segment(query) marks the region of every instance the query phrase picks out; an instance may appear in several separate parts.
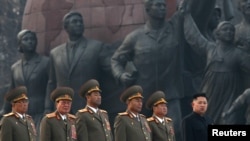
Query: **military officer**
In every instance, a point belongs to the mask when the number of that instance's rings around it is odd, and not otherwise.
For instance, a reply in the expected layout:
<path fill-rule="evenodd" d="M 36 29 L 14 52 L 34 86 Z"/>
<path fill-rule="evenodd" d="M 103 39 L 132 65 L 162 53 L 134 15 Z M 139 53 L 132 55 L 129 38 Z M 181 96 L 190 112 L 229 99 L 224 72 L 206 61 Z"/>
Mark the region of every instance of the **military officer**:
<path fill-rule="evenodd" d="M 156 91 L 150 96 L 146 103 L 146 108 L 149 109 L 153 110 L 153 114 L 152 117 L 147 118 L 147 120 L 151 129 L 152 141 L 175 141 L 175 137 L 173 123 L 171 118 L 165 117 L 167 113 L 167 102 L 165 99 L 165 93 L 162 91 Z"/>
<path fill-rule="evenodd" d="M 145 116 L 141 114 L 139 114 L 141 111 L 143 103 L 142 99 L 143 99 L 142 93 L 143 91 L 141 86 L 137 85 L 133 85 L 125 90 L 121 95 L 120 99 L 122 102 L 127 104 L 127 108 L 126 112 L 120 113 L 116 116 L 114 123 L 114 131 L 115 141 L 151 141 L 151 131 Z"/>
<path fill-rule="evenodd" d="M 13 89 L 7 93 L 6 97 L 5 97 L 7 101 L 11 103 L 12 107 L 12 112 L 4 115 L 0 123 L 0 141 L 36 141 L 36 137 L 37 135 L 35 125 L 33 120 L 32 117 L 27 114 L 26 113 L 28 109 L 28 103 L 29 103 L 27 95 L 27 88 L 24 86 L 20 86 Z"/>
<path fill-rule="evenodd" d="M 99 83 L 96 79 L 93 79 L 89 80 L 81 86 L 79 95 L 86 99 L 87 103 L 86 107 L 84 109 L 78 110 L 77 114 L 76 115 L 76 123 L 77 135 L 78 141 L 112 141 L 113 137 L 111 129 L 108 115 L 107 111 L 97 108 L 100 106 L 101 102 L 101 95 L 100 93 L 101 91 L 99 87 Z"/>
<path fill-rule="evenodd" d="M 76 141 L 77 139 L 75 123 L 75 116 L 70 114 L 69 113 L 71 108 L 73 93 L 74 95 L 74 91 L 72 88 L 66 87 L 58 87 L 52 92 L 50 96 L 51 100 L 55 102 L 56 111 L 52 113 L 50 113 L 43 117 L 43 118 L 40 125 L 40 141 Z"/>

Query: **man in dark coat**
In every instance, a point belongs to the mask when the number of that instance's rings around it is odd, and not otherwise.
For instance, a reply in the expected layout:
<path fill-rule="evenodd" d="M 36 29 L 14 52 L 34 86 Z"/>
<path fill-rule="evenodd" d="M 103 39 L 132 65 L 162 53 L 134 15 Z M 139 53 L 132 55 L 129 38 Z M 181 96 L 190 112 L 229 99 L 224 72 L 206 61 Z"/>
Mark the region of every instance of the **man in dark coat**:
<path fill-rule="evenodd" d="M 36 137 L 37 135 L 35 125 L 33 120 L 31 116 L 27 114 L 28 106 L 29 101 L 27 95 L 27 88 L 24 86 L 20 86 L 13 89 L 6 95 L 6 100 L 10 102 L 12 106 L 12 112 L 4 115 L 3 116 L 0 123 L 0 140 L 3 141 L 36 141 Z"/>
<path fill-rule="evenodd" d="M 198 93 L 194 95 L 193 98 L 192 104 L 193 112 L 186 116 L 184 118 L 182 121 L 183 137 L 183 141 L 208 141 L 208 125 L 212 125 L 214 123 L 212 119 L 206 116 L 205 115 L 207 108 L 208 104 L 207 103 L 207 98 L 205 94 L 203 93 Z"/>
<path fill-rule="evenodd" d="M 92 79 L 83 84 L 80 90 L 80 95 L 87 100 L 87 103 L 85 108 L 78 111 L 76 115 L 76 123 L 77 135 L 78 141 L 113 141 L 113 137 L 108 115 L 107 111 L 98 108 L 101 104 L 101 98 L 99 82 L 94 79 Z"/>
<path fill-rule="evenodd" d="M 144 115 L 140 114 L 142 107 L 143 103 L 142 101 L 143 97 L 142 95 L 143 91 L 141 86 L 137 85 L 133 85 L 125 90 L 121 95 L 120 99 L 122 102 L 127 104 L 127 108 L 126 112 L 120 113 L 116 116 L 114 123 L 114 133 L 115 141 L 151 141 L 151 131 L 146 118 Z"/>
<path fill-rule="evenodd" d="M 153 110 L 153 114 L 152 117 L 147 118 L 149 125 L 151 129 L 152 141 L 175 141 L 175 137 L 173 123 L 172 119 L 168 117 L 166 117 L 167 111 L 167 102 L 165 99 L 165 93 L 161 91 L 156 91 L 150 96 L 146 103 L 146 108 L 149 109 Z"/>
<path fill-rule="evenodd" d="M 57 87 L 64 86 L 68 86 L 74 89 L 75 94 L 73 100 L 71 112 L 74 114 L 76 113 L 78 109 L 82 108 L 86 103 L 85 101 L 82 101 L 80 96 L 78 95 L 81 85 L 90 79 L 99 79 L 100 72 L 105 69 L 105 60 L 102 55 L 102 49 L 104 48 L 104 44 L 96 40 L 88 39 L 83 36 L 84 28 L 84 24 L 82 15 L 78 12 L 70 12 L 65 15 L 63 20 L 64 24 L 64 28 L 67 33 L 69 37 L 69 42 L 62 44 L 51 50 L 50 55 L 50 69 L 49 80 L 47 90 L 47 98 L 49 98 L 49 93 Z M 50 112 L 53 108 L 52 103 L 47 103 L 45 110 Z"/>
<path fill-rule="evenodd" d="M 74 93 L 73 89 L 68 87 L 57 87 L 51 94 L 51 100 L 55 102 L 56 110 L 55 112 L 47 114 L 42 120 L 41 122 L 40 129 L 40 141 L 77 141 L 77 137 L 75 123 L 75 116 L 70 114 L 69 113 L 71 108 L 72 100 Z"/>

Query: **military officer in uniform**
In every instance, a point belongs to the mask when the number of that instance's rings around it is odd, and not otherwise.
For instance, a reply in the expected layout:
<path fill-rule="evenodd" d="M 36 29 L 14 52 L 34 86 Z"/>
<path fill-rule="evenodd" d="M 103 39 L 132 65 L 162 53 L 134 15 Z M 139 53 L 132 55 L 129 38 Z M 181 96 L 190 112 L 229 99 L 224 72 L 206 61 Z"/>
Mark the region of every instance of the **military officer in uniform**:
<path fill-rule="evenodd" d="M 174 131 L 173 122 L 171 118 L 166 117 L 167 111 L 167 102 L 165 99 L 165 93 L 162 91 L 156 91 L 150 96 L 146 103 L 146 108 L 149 109 L 153 110 L 153 114 L 152 117 L 148 118 L 147 118 L 149 125 L 151 129 L 152 141 L 175 141 L 175 136 Z"/>
<path fill-rule="evenodd" d="M 55 112 L 47 114 L 48 115 L 44 116 L 41 122 L 40 127 L 40 141 L 76 141 L 77 139 L 75 123 L 75 116 L 70 114 L 69 114 L 71 107 L 74 91 L 72 88 L 66 87 L 58 87 L 52 92 L 50 96 L 51 100 L 55 102 L 56 110 Z"/>
<path fill-rule="evenodd" d="M 114 131 L 115 141 L 151 141 L 151 131 L 146 118 L 144 115 L 140 114 L 142 108 L 143 98 L 142 93 L 143 91 L 141 86 L 137 85 L 133 85 L 125 90 L 121 95 L 120 99 L 122 102 L 127 104 L 127 108 L 126 112 L 120 113 L 116 116 L 114 123 Z"/>
<path fill-rule="evenodd" d="M 28 105 L 27 88 L 24 86 L 20 86 L 11 90 L 5 97 L 7 101 L 11 103 L 12 107 L 12 112 L 4 115 L 3 116 L 0 123 L 0 141 L 36 141 L 36 137 L 37 135 L 35 125 L 33 120 L 32 117 L 27 114 L 26 113 L 28 109 Z"/>
<path fill-rule="evenodd" d="M 76 123 L 77 135 L 78 141 L 112 141 L 113 137 L 111 129 L 108 115 L 107 111 L 97 108 L 100 106 L 101 102 L 101 95 L 100 93 L 101 91 L 99 87 L 99 83 L 96 79 L 93 79 L 89 80 L 81 86 L 79 95 L 86 99 L 87 103 L 86 107 L 84 109 L 78 110 L 77 114 L 76 115 Z"/>

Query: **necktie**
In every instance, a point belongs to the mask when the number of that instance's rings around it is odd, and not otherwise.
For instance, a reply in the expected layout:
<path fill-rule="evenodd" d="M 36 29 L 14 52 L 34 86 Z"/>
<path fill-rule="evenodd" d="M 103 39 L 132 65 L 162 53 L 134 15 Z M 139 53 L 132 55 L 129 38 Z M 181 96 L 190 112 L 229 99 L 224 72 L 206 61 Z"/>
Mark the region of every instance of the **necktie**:
<path fill-rule="evenodd" d="M 140 119 L 138 115 L 137 114 L 136 118 L 139 123 L 140 121 Z"/>
<path fill-rule="evenodd" d="M 67 118 L 64 118 L 63 120 L 65 125 L 67 125 Z"/>
<path fill-rule="evenodd" d="M 24 114 L 23 116 L 22 114 L 21 118 L 25 123 L 26 121 Z"/>
<path fill-rule="evenodd" d="M 162 121 L 162 124 L 165 125 L 165 123 L 166 122 Z"/>
<path fill-rule="evenodd" d="M 23 69 L 25 77 L 26 77 L 26 79 L 29 74 L 29 70 L 30 72 L 29 67 L 29 63 L 27 62 L 23 65 Z"/>
<path fill-rule="evenodd" d="M 69 54 L 68 52 L 69 58 L 69 63 L 71 64 L 74 58 L 75 51 L 76 45 L 75 43 L 74 43 L 70 45 L 69 50 Z"/>

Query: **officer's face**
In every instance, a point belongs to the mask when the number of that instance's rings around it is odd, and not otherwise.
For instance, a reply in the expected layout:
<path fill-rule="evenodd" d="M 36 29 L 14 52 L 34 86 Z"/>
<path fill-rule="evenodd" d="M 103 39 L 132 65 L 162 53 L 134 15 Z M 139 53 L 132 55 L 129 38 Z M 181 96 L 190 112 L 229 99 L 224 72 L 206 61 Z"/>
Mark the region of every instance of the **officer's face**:
<path fill-rule="evenodd" d="M 166 13 L 166 4 L 165 0 L 154 0 L 151 5 L 147 10 L 148 13 L 150 17 L 152 17 L 158 19 L 165 19 Z"/>
<path fill-rule="evenodd" d="M 157 105 L 153 107 L 153 110 L 154 114 L 158 116 L 158 117 L 162 117 L 166 115 L 167 113 L 167 105 L 164 103 L 159 103 L 161 104 L 157 104 Z"/>
<path fill-rule="evenodd" d="M 34 52 L 36 49 L 37 41 L 35 35 L 29 32 L 24 35 L 23 36 L 20 42 L 20 47 L 21 45 L 22 50 L 24 53 L 27 52 Z"/>
<path fill-rule="evenodd" d="M 131 99 L 128 103 L 128 109 L 134 113 L 138 113 L 141 112 L 142 106 L 143 105 L 142 102 L 142 98 L 135 98 Z"/>
<path fill-rule="evenodd" d="M 92 92 L 89 96 L 88 94 L 87 99 L 88 105 L 96 108 L 100 105 L 101 105 L 101 97 L 102 99 L 100 92 L 99 91 L 96 91 Z"/>
<path fill-rule="evenodd" d="M 207 109 L 207 105 L 208 107 L 207 103 L 207 99 L 204 97 L 198 97 L 194 100 L 193 101 L 192 103 L 193 111 L 201 115 L 204 115 Z"/>
<path fill-rule="evenodd" d="M 68 114 L 70 112 L 72 101 L 68 100 L 59 100 L 57 103 L 56 107 L 58 112 L 64 115 L 64 114 Z"/>
<path fill-rule="evenodd" d="M 28 105 L 29 101 L 25 99 L 21 100 L 20 100 L 14 103 L 13 102 L 13 107 L 15 111 L 21 114 L 22 114 L 26 113 L 28 109 Z"/>
<path fill-rule="evenodd" d="M 84 25 L 82 17 L 81 17 L 78 15 L 71 15 L 73 16 L 69 17 L 67 27 L 66 25 L 66 30 L 70 36 L 82 36 L 82 35 L 84 31 Z"/>

